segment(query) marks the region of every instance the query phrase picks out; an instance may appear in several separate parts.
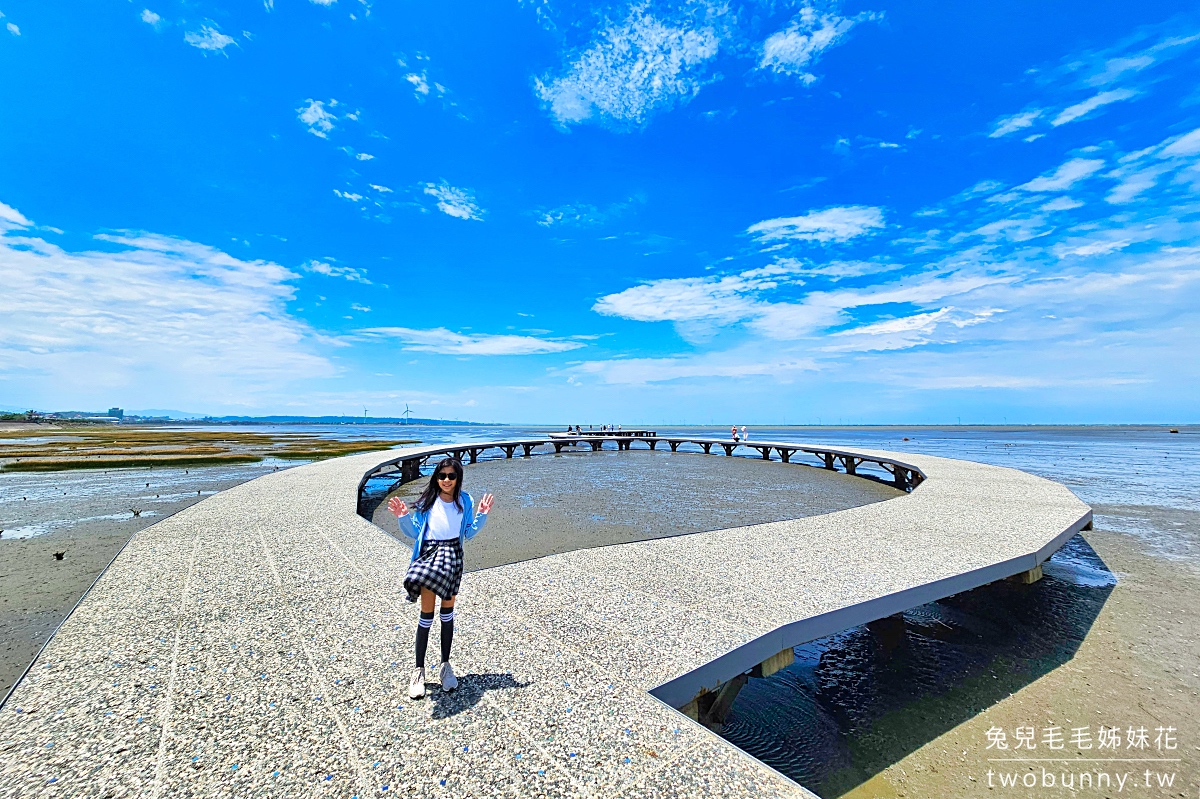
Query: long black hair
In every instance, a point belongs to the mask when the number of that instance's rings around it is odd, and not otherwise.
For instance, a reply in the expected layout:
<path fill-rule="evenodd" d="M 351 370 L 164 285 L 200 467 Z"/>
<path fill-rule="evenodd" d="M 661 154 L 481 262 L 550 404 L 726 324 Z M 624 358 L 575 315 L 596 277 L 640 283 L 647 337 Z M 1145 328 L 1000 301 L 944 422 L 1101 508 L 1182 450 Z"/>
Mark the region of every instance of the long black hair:
<path fill-rule="evenodd" d="M 416 508 L 423 513 L 428 512 L 440 495 L 440 490 L 437 477 L 442 470 L 448 467 L 452 469 L 456 475 L 453 492 L 453 501 L 460 512 L 464 509 L 460 497 L 462 489 L 464 471 L 461 463 L 457 458 L 447 457 L 440 460 L 431 476 L 428 484 L 415 503 Z"/>

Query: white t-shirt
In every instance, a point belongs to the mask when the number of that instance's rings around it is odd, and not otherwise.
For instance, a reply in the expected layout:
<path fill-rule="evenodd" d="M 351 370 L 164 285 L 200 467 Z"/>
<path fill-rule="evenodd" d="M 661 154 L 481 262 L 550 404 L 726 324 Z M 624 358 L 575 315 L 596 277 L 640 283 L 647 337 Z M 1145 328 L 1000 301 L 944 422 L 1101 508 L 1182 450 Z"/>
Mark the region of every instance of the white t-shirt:
<path fill-rule="evenodd" d="M 434 540 L 446 540 L 457 539 L 460 535 L 463 513 L 454 502 L 446 502 L 439 497 L 434 503 L 429 512 L 427 530 L 427 537 Z"/>

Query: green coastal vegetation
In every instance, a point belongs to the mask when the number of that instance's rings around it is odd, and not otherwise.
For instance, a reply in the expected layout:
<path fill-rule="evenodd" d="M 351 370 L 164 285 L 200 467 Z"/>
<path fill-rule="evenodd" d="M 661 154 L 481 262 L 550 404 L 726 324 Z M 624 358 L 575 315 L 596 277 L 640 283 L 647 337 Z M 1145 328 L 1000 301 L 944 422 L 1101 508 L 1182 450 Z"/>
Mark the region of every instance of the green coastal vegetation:
<path fill-rule="evenodd" d="M 375 439 L 339 440 L 324 438 L 313 433 L 284 431 L 268 433 L 218 429 L 188 430 L 165 428 L 131 428 L 118 425 L 42 425 L 0 430 L 0 472 L 40 472 L 70 470 L 161 467 L 182 468 L 254 463 L 269 457 L 284 460 L 319 460 L 419 443 L 410 439 Z"/>

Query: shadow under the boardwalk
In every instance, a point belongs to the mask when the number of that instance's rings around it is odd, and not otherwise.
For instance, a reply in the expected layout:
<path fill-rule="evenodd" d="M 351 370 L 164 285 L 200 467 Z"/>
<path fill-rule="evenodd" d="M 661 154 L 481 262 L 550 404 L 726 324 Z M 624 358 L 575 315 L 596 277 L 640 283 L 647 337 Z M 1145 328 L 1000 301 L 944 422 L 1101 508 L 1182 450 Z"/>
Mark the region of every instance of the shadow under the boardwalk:
<path fill-rule="evenodd" d="M 907 611 L 889 624 L 857 627 L 795 648 L 795 663 L 766 679 L 750 680 L 738 695 L 721 733 L 727 740 L 826 798 L 839 796 L 949 730 L 1072 659 L 1116 583 L 1116 578 L 1082 536 L 1076 535 L 1044 565 L 1045 578 L 1029 586 L 1005 580 Z"/>
<path fill-rule="evenodd" d="M 459 676 L 459 687 L 453 691 L 446 693 L 434 687 L 427 695 L 427 699 L 433 702 L 434 708 L 431 717 L 435 719 L 449 718 L 473 707 L 481 700 L 485 692 L 492 690 L 521 689 L 529 685 L 518 681 L 510 674 L 488 673 L 479 674 L 468 673 Z"/>

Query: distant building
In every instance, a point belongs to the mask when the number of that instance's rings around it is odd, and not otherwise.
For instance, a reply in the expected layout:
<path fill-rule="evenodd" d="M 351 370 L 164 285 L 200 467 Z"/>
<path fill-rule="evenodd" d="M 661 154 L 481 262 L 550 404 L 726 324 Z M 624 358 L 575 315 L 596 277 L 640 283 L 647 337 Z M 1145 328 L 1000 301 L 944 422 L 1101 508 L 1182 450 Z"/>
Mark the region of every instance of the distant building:
<path fill-rule="evenodd" d="M 124 419 L 124 412 L 122 408 L 118 407 L 113 407 L 108 409 L 107 416 L 112 417 L 119 419 Z"/>

